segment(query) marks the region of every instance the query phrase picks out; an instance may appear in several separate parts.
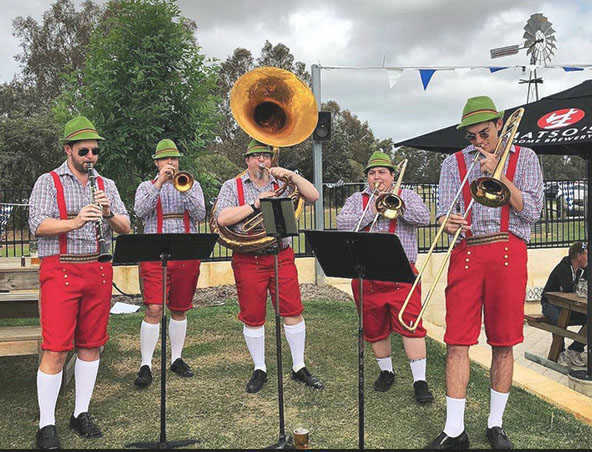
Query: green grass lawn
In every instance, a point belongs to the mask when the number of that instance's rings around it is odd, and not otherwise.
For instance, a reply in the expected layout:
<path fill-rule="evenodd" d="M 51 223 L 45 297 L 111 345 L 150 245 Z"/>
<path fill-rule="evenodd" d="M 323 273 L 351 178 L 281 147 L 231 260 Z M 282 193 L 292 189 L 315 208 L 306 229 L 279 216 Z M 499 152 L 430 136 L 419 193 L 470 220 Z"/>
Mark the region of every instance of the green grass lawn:
<path fill-rule="evenodd" d="M 277 381 L 273 314 L 269 312 L 266 333 L 267 362 L 269 381 L 259 394 L 246 394 L 245 385 L 252 371 L 252 364 L 242 336 L 242 325 L 236 318 L 238 309 L 235 300 L 228 300 L 225 306 L 200 308 L 190 311 L 186 348 L 183 356 L 197 374 L 192 379 L 183 379 L 167 371 L 167 440 L 198 438 L 198 448 L 263 448 L 278 440 Z M 285 426 L 288 433 L 299 427 L 310 429 L 311 448 L 358 448 L 358 383 L 357 318 L 353 303 L 318 300 L 305 302 L 307 329 L 306 364 L 325 384 L 324 391 L 314 392 L 289 379 L 290 358 L 287 342 L 283 341 L 285 404 Z M 155 352 L 153 385 L 144 390 L 137 390 L 133 383 L 139 364 L 139 327 L 143 313 L 112 316 L 109 328 L 110 339 L 102 355 L 101 366 L 91 406 L 91 412 L 105 435 L 99 440 L 83 440 L 70 431 L 68 420 L 74 406 L 74 384 L 70 383 L 65 394 L 59 397 L 56 416 L 62 446 L 66 448 L 118 448 L 135 441 L 158 441 L 160 428 L 160 348 Z M 413 396 L 411 371 L 402 351 L 401 339 L 393 338 L 394 364 L 398 379 L 388 393 L 376 393 L 371 386 L 379 371 L 368 346 L 365 353 L 366 378 L 365 382 L 366 448 L 422 448 L 440 433 L 445 423 L 444 346 L 428 339 L 428 380 L 435 396 L 435 402 L 427 406 L 416 406 Z M 565 412 L 518 388 L 513 388 L 504 419 L 504 427 L 517 448 L 592 448 L 592 429 Z M 4 448 L 33 448 L 38 416 L 35 384 L 37 357 L 1 357 L 0 382 L 3 409 L 0 413 L 0 445 Z M 488 372 L 473 364 L 466 408 L 466 426 L 473 448 L 489 448 L 485 435 L 489 406 L 489 387 Z"/>

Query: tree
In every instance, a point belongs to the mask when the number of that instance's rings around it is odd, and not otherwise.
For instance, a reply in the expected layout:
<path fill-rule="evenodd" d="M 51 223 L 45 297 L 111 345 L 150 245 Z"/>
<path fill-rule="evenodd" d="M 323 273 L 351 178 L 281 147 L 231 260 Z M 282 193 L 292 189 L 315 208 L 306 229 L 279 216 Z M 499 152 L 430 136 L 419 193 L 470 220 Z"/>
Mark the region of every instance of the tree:
<path fill-rule="evenodd" d="M 201 168 L 195 166 L 196 158 L 203 153 L 207 145 L 213 138 L 218 119 L 216 108 L 218 99 L 215 95 L 217 76 L 217 66 L 203 55 L 193 36 L 194 24 L 181 16 L 180 9 L 174 0 L 119 0 L 110 2 L 91 39 L 86 61 L 81 74 L 82 83 L 79 89 L 75 87 L 63 96 L 55 114 L 64 119 L 78 113 L 86 115 L 106 140 L 102 144 L 100 166 L 103 173 L 115 179 L 125 202 L 131 205 L 138 183 L 154 176 L 155 168 L 151 157 L 160 139 L 171 138 L 183 152 L 182 166 L 193 173 L 201 183 L 207 196 L 212 196 L 217 187 L 207 175 L 200 177 Z M 70 84 L 76 80 L 78 74 L 72 74 Z"/>
<path fill-rule="evenodd" d="M 21 40 L 22 53 L 15 58 L 23 67 L 22 74 L 24 82 L 34 90 L 36 103 L 49 107 L 55 98 L 59 96 L 65 84 L 61 76 L 65 71 L 73 71 L 79 73 L 84 64 L 87 47 L 92 33 L 103 12 L 102 8 L 89 0 L 84 1 L 81 6 L 81 10 L 77 12 L 71 0 L 57 0 L 43 15 L 43 20 L 41 24 L 29 16 L 25 18 L 19 15 L 13 22 L 14 31 L 13 35 Z"/>

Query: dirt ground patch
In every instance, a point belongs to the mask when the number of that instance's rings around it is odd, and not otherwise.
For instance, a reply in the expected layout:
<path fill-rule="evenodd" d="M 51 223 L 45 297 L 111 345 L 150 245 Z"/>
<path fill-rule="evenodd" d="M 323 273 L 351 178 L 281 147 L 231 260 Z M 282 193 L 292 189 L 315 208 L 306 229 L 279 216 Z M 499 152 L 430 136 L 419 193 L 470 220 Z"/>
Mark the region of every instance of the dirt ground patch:
<path fill-rule="evenodd" d="M 237 298 L 236 285 L 222 285 L 219 286 L 197 289 L 193 299 L 194 307 L 222 305 L 229 301 Z M 339 301 L 347 302 L 352 300 L 351 296 L 336 288 L 330 285 L 300 284 L 301 295 L 303 300 L 316 300 Z M 121 295 L 116 295 L 112 297 L 112 303 L 119 302 L 142 305 L 142 300 L 141 296 L 130 297 Z"/>

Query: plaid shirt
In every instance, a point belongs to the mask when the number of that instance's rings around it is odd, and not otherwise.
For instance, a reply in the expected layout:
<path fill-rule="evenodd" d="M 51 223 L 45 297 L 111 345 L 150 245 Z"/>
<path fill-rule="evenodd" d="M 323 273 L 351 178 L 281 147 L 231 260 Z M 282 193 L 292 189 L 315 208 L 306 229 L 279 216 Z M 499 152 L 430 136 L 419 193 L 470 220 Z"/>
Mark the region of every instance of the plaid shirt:
<path fill-rule="evenodd" d="M 31 231 L 34 235 L 41 223 L 48 218 L 60 219 L 57 201 L 57 191 L 52 176 L 48 172 L 39 177 L 32 191 L 29 201 L 29 226 Z M 77 215 L 81 208 L 91 203 L 90 182 L 83 186 L 73 174 L 65 161 L 60 167 L 54 170 L 59 177 L 63 186 L 65 202 L 69 218 Z M 91 254 L 97 252 L 96 226 L 95 222 L 87 222 L 82 228 L 67 232 L 67 254 Z M 111 211 L 117 215 L 123 215 L 130 219 L 113 180 L 103 177 L 106 193 L 111 205 Z M 38 257 L 43 257 L 60 254 L 59 235 L 53 236 L 38 237 Z M 107 220 L 102 220 L 106 244 L 111 247 L 111 229 Z"/>
<path fill-rule="evenodd" d="M 157 216 L 156 207 L 159 196 L 161 200 L 163 215 L 172 214 L 178 214 L 183 215 L 184 211 L 187 210 L 192 221 L 190 221 L 190 232 L 195 233 L 197 230 L 195 223 L 204 220 L 206 212 L 204 198 L 202 189 L 199 183 L 195 180 L 191 189 L 182 193 L 175 189 L 170 181 L 164 184 L 159 191 L 151 181 L 145 181 L 138 186 L 135 197 L 134 210 L 137 216 L 143 220 L 144 224 L 144 233 L 157 233 Z M 183 218 L 165 218 L 163 221 L 163 233 L 185 233 L 184 221 Z"/>
<path fill-rule="evenodd" d="M 399 238 L 409 261 L 415 263 L 417 259 L 418 251 L 417 236 L 416 231 L 418 226 L 423 226 L 429 224 L 430 220 L 430 214 L 429 210 L 418 194 L 411 190 L 407 189 L 403 189 L 400 196 L 405 204 L 405 208 L 404 212 L 397 220 L 397 224 L 395 232 Z M 341 211 L 337 216 L 337 229 L 353 231 L 361 217 L 363 212 L 363 193 L 370 195 L 373 190 L 367 186 L 363 192 L 356 192 L 347 199 Z M 379 216 L 371 232 L 379 232 L 388 233 L 391 221 L 381 216 Z M 376 216 L 369 207 L 361 222 L 360 230 L 367 226 L 370 226 Z M 370 202 L 375 202 L 376 198 L 374 197 Z"/>
<path fill-rule="evenodd" d="M 509 226 L 509 232 L 528 242 L 531 236 L 531 225 L 535 223 L 540 219 L 543 203 L 543 178 L 538 159 L 533 150 L 525 147 L 521 147 L 513 183 L 522 193 L 524 207 L 521 212 L 517 212 L 510 205 Z M 460 186 L 460 177 L 456 156 L 453 154 L 446 158 L 442 165 L 439 186 L 440 198 L 436 218 L 444 216 L 449 208 Z M 490 208 L 478 203 L 473 202 L 471 217 L 473 235 L 478 236 L 500 232 L 502 208 Z M 472 144 L 462 150 L 468 171 L 477 151 Z M 468 184 L 482 175 L 478 161 L 469 173 Z M 464 213 L 465 206 L 462 194 L 453 213 Z M 505 162 L 504 175 L 507 170 L 509 158 Z M 516 152 L 513 145 L 509 153 Z"/>
<path fill-rule="evenodd" d="M 239 205 L 236 177 L 225 182 L 222 186 L 217 199 L 216 210 L 214 213 L 216 220 L 221 211 L 225 208 L 230 207 L 235 207 Z M 257 199 L 260 193 L 267 191 L 274 191 L 273 182 L 277 183 L 280 187 L 284 186 L 283 181 L 279 181 L 270 175 L 268 184 L 263 187 L 259 187 L 252 182 L 247 170 L 241 178 L 243 185 L 245 204 L 251 204 Z M 244 220 L 229 227 L 236 232 L 242 232 Z M 291 238 L 283 238 L 281 246 L 283 249 L 291 244 Z M 288 187 L 282 196 L 287 196 L 293 191 L 291 187 Z M 244 219 L 249 219 L 250 216 Z"/>

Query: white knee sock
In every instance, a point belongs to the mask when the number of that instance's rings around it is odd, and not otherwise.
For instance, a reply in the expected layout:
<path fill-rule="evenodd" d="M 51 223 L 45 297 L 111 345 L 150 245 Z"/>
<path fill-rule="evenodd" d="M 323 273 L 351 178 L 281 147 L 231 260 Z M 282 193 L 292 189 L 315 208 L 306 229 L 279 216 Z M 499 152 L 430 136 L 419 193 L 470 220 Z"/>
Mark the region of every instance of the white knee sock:
<path fill-rule="evenodd" d="M 160 324 L 151 324 L 145 321 L 142 321 L 140 332 L 141 361 L 141 366 L 147 365 L 151 368 L 152 359 L 159 337 L 159 332 Z"/>
<path fill-rule="evenodd" d="M 494 390 L 490 387 L 490 411 L 488 419 L 488 429 L 497 426 L 502 428 L 502 420 L 509 394 L 510 393 L 501 393 Z"/>
<path fill-rule="evenodd" d="M 301 368 L 305 367 L 304 360 L 305 337 L 306 335 L 305 321 L 303 319 L 300 323 L 293 325 L 288 325 L 284 324 L 284 328 L 285 336 L 291 351 L 293 367 L 292 368 L 294 372 L 298 372 Z"/>
<path fill-rule="evenodd" d="M 187 324 L 187 319 L 185 318 L 184 320 L 178 321 L 171 318 L 169 324 L 169 332 L 171 348 L 171 365 L 177 358 L 181 358 L 182 351 L 183 349 L 186 336 Z"/>
<path fill-rule="evenodd" d="M 392 361 L 392 357 L 390 355 L 389 357 L 381 358 L 376 358 L 378 364 L 381 371 L 388 371 L 392 373 L 393 371 Z"/>
<path fill-rule="evenodd" d="M 426 366 L 427 362 L 426 358 L 421 359 L 409 360 L 410 365 L 413 377 L 414 383 L 418 381 L 426 381 Z"/>
<path fill-rule="evenodd" d="M 259 369 L 266 372 L 265 355 L 265 332 L 264 325 L 256 328 L 249 328 L 245 325 L 243 329 L 243 334 L 249 351 L 253 360 L 255 370 Z"/>
<path fill-rule="evenodd" d="M 80 413 L 88 412 L 90 401 L 93 393 L 99 366 L 100 359 L 88 362 L 77 358 L 75 365 L 75 386 L 76 396 L 74 413 L 74 417 L 78 417 Z"/>
<path fill-rule="evenodd" d="M 37 392 L 39 409 L 40 413 L 39 426 L 40 429 L 48 425 L 55 425 L 55 409 L 61 385 L 63 372 L 61 371 L 57 374 L 52 375 L 43 373 L 41 370 L 38 370 L 37 377 Z"/>
<path fill-rule="evenodd" d="M 466 399 L 457 399 L 446 396 L 446 404 L 447 412 L 446 423 L 443 432 L 450 437 L 458 437 L 464 430 L 464 415 Z"/>

